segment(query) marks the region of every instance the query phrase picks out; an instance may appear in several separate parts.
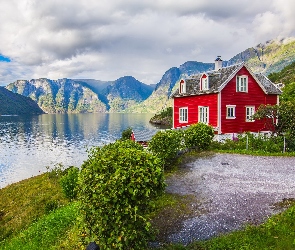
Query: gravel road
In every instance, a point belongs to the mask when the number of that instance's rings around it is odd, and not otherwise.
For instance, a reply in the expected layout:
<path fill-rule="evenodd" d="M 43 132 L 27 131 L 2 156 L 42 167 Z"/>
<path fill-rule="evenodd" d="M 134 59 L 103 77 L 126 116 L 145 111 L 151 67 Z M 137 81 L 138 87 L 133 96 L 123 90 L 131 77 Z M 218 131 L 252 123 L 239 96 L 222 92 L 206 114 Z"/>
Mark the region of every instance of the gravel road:
<path fill-rule="evenodd" d="M 295 198 L 295 157 L 271 157 L 251 156 L 227 154 L 214 154 L 209 156 L 201 157 L 185 165 L 181 172 L 167 179 L 167 192 L 181 194 L 194 194 L 202 203 L 201 208 L 207 212 L 199 216 L 193 217 L 183 222 L 182 229 L 177 233 L 168 236 L 168 241 L 186 244 L 197 239 L 203 240 L 219 234 L 235 230 L 242 228 L 246 224 L 255 224 L 260 223 L 275 213 L 280 211 L 273 209 L 273 204 L 281 201 L 285 198 Z"/>

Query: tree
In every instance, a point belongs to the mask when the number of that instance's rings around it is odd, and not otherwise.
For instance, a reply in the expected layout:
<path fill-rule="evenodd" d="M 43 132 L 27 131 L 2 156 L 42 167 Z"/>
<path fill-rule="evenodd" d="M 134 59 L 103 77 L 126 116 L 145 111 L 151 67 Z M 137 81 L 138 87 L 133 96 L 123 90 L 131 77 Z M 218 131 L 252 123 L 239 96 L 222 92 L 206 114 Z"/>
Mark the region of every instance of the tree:
<path fill-rule="evenodd" d="M 80 202 L 81 218 L 83 227 L 81 232 L 86 242 L 97 241 L 102 249 L 144 249 L 151 235 L 151 226 L 146 216 L 151 210 L 154 204 L 155 197 L 159 196 L 163 192 L 165 187 L 162 163 L 160 159 L 144 150 L 142 146 L 130 140 L 123 141 L 119 140 L 100 148 L 99 147 L 91 149 L 88 159 L 83 163 L 79 179 L 79 187 L 78 198 Z"/>
<path fill-rule="evenodd" d="M 284 133 L 292 137 L 295 137 L 295 112 L 294 114 L 295 106 L 295 102 L 288 101 L 284 101 L 279 105 L 261 105 L 253 116 L 253 119 L 258 120 L 264 119 L 265 121 L 265 127 L 271 131 L 273 131 L 273 134 L 280 135 Z"/>

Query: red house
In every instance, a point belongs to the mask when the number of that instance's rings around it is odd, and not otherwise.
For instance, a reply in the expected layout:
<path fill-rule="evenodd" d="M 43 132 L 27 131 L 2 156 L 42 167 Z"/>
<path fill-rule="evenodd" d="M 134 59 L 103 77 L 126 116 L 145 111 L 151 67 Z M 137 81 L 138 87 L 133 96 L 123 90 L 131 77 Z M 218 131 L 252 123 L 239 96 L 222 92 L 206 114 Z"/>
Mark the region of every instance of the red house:
<path fill-rule="evenodd" d="M 261 74 L 255 74 L 243 63 L 227 67 L 222 67 L 222 61 L 219 56 L 215 61 L 215 70 L 191 76 L 180 81 L 178 90 L 172 94 L 173 102 L 173 127 L 178 128 L 200 122 L 213 126 L 217 134 L 222 134 L 248 132 L 258 132 L 265 131 L 265 121 L 261 120 L 251 120 L 252 116 L 261 104 L 267 104 L 274 105 L 279 103 L 279 96 L 281 92 L 267 77 Z"/>

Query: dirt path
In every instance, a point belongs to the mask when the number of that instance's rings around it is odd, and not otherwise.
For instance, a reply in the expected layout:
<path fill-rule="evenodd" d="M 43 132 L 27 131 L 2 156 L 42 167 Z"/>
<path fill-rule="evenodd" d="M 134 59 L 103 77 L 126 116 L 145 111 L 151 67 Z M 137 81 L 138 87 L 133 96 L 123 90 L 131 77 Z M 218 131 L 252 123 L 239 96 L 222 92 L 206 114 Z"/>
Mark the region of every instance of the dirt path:
<path fill-rule="evenodd" d="M 194 194 L 198 200 L 202 201 L 201 209 L 208 212 L 184 221 L 181 230 L 177 233 L 173 234 L 168 237 L 168 241 L 186 244 L 197 239 L 207 239 L 218 234 L 238 229 L 248 223 L 252 224 L 260 223 L 272 214 L 280 212 L 273 208 L 273 204 L 281 201 L 285 198 L 295 198 L 295 157 L 263 157 L 227 154 L 212 154 L 214 155 L 199 158 L 192 162 L 185 165 L 181 172 L 167 179 L 167 192 L 181 194 Z"/>

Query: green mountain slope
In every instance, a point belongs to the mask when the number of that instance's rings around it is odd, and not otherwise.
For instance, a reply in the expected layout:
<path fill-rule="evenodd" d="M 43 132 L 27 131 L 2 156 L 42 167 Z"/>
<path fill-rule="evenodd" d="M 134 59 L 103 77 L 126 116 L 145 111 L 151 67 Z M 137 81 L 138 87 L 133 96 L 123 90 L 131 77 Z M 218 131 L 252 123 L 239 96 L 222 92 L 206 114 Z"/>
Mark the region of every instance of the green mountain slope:
<path fill-rule="evenodd" d="M 230 65 L 246 61 L 252 70 L 257 73 L 261 72 L 267 75 L 273 72 L 277 72 L 281 70 L 286 66 L 295 61 L 295 38 L 286 38 L 280 40 L 276 39 L 268 41 L 265 43 L 258 44 L 256 47 L 249 48 L 230 59 L 226 64 Z"/>
<path fill-rule="evenodd" d="M 274 72 L 268 75 L 268 78 L 272 81 L 276 83 L 282 83 L 285 85 L 287 85 L 291 83 L 295 83 L 295 62 L 292 63 L 284 68 L 280 71 L 278 72 Z"/>
<path fill-rule="evenodd" d="M 84 83 L 79 83 L 74 81 L 70 79 L 60 79 L 55 81 L 43 78 L 41 79 L 33 79 L 29 81 L 23 80 L 19 80 L 13 83 L 9 84 L 6 88 L 11 91 L 31 98 L 32 99 L 37 102 L 40 107 L 47 113 L 74 113 L 97 112 L 106 112 L 106 105 L 99 99 L 98 95 L 94 92 Z"/>
<path fill-rule="evenodd" d="M 17 94 L 15 94 L 10 91 L 9 91 L 3 87 L 0 87 L 0 115 L 33 115 L 40 114 L 44 113 L 40 107 L 30 98 Z"/>

